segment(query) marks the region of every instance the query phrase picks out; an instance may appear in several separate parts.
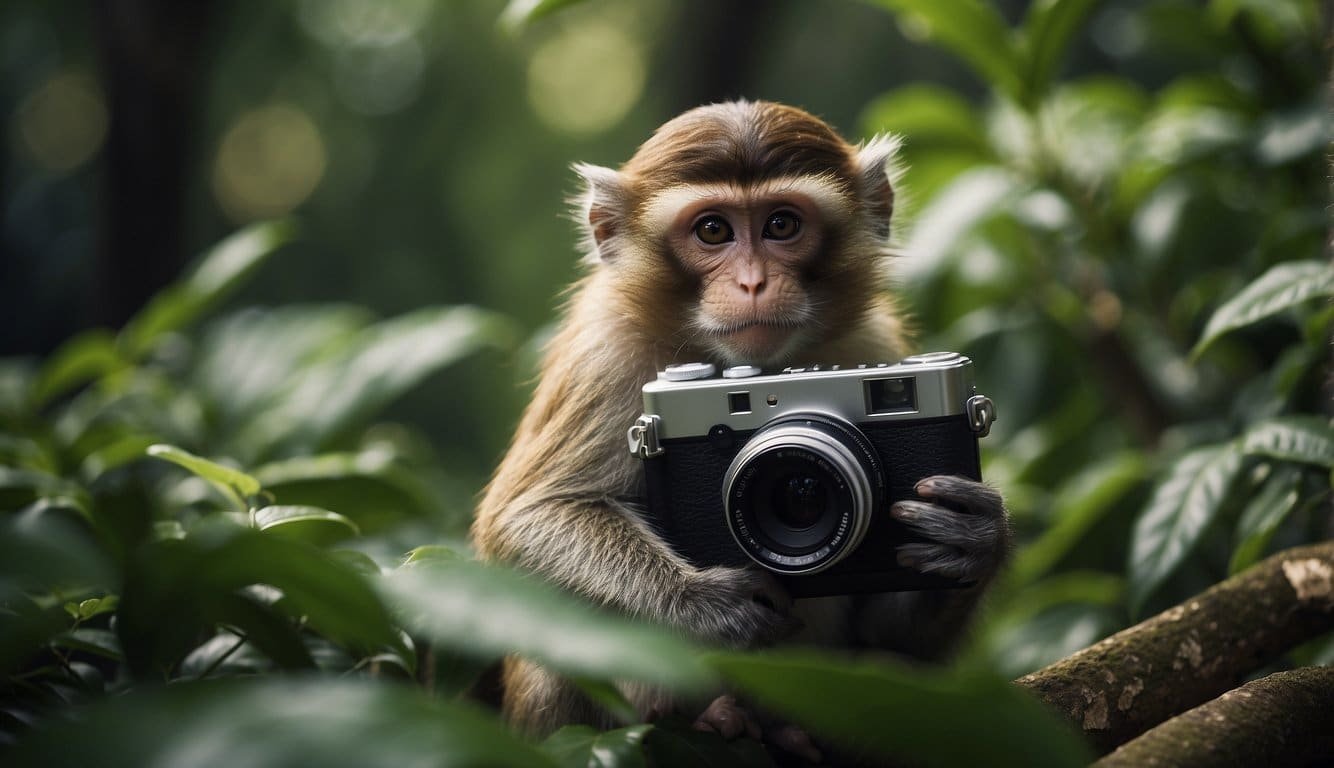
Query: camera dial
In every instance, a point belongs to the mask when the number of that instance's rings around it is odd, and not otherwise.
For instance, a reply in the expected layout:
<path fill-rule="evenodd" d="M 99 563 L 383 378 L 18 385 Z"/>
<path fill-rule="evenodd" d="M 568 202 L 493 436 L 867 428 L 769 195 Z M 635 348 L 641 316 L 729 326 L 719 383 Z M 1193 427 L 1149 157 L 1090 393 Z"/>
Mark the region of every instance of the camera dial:
<path fill-rule="evenodd" d="M 857 548 L 884 493 L 884 479 L 875 450 L 855 426 L 835 417 L 802 413 L 774 421 L 755 433 L 737 454 L 724 476 L 723 491 L 726 522 L 741 551 L 765 568 L 783 574 L 813 574 L 828 569 Z"/>

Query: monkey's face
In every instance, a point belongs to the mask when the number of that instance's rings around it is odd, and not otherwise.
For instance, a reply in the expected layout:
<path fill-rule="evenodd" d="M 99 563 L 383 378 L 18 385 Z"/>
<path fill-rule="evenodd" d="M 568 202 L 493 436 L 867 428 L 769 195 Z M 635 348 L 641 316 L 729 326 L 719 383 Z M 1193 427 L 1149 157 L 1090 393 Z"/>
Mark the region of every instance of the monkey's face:
<path fill-rule="evenodd" d="M 812 282 L 833 227 L 837 227 L 847 206 L 843 192 L 818 178 L 778 180 L 751 187 L 734 184 L 696 184 L 670 189 L 656 196 L 646 208 L 651 228 L 663 233 L 667 253 L 693 285 L 696 297 L 685 319 L 685 336 L 724 363 L 776 364 L 813 339 L 825 304 Z"/>
<path fill-rule="evenodd" d="M 882 136 L 858 147 L 845 142 L 828 124 L 801 110 L 772 103 L 744 101 L 698 107 L 664 124 L 619 171 L 590 165 L 575 166 L 586 183 L 576 211 L 586 226 L 588 251 L 614 275 L 615 290 L 607 297 L 622 317 L 631 318 L 642 335 L 676 355 L 704 353 L 725 364 L 752 363 L 771 368 L 799 358 L 811 345 L 835 338 L 860 322 L 881 282 L 880 266 L 888 237 L 894 197 L 886 165 L 897 143 Z"/>

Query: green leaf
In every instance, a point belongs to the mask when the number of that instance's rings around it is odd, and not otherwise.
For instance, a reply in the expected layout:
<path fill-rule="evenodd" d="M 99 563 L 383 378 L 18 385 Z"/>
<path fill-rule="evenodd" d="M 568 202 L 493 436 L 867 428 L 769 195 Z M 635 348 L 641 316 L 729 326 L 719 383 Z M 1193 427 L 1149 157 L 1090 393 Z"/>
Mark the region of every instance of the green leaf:
<path fill-rule="evenodd" d="M 1334 265 L 1327 261 L 1294 261 L 1277 264 L 1216 310 L 1191 354 L 1195 360 L 1217 339 L 1230 331 L 1251 325 L 1317 297 L 1328 297 L 1334 294 Z"/>
<path fill-rule="evenodd" d="M 648 724 L 640 724 L 615 730 L 600 732 L 586 726 L 566 726 L 558 730 L 541 743 L 541 748 L 563 768 L 643 768 L 647 765 L 643 752 L 643 743 L 646 735 L 654 728 Z"/>
<path fill-rule="evenodd" d="M 716 669 L 765 708 L 868 759 L 878 757 L 914 765 L 941 766 L 1006 764 L 1029 766 L 1084 766 L 1092 757 L 1079 738 L 1040 703 L 1004 679 L 916 669 L 896 665 L 856 663 L 808 653 L 792 652 L 777 654 L 713 654 L 708 658 Z M 966 738 L 960 738 L 962 724 L 966 724 Z"/>
<path fill-rule="evenodd" d="M 89 598 L 78 603 L 76 609 L 76 618 L 84 620 L 116 610 L 119 600 L 117 595 L 109 595 L 102 598 Z"/>
<path fill-rule="evenodd" d="M 264 260 L 293 238 L 296 229 L 289 219 L 254 224 L 231 235 L 209 250 L 188 276 L 159 293 L 127 324 L 120 334 L 120 344 L 130 359 L 140 359 L 166 334 L 184 329 L 217 305 L 244 282 Z"/>
<path fill-rule="evenodd" d="M 303 766 L 326 768 L 401 768 L 405 766 L 427 766 L 483 768 L 540 768 L 556 765 L 547 756 L 522 741 L 490 715 L 464 703 L 433 698 L 412 687 L 367 680 L 257 678 L 246 680 L 189 682 L 128 692 L 81 710 L 78 720 L 51 719 L 42 730 L 26 733 L 17 744 L 6 750 L 6 765 L 15 768 L 33 768 L 56 765 L 95 765 L 104 768 L 139 768 L 143 766 L 247 766 L 251 768 L 283 768 Z"/>
<path fill-rule="evenodd" d="M 513 33 L 539 19 L 562 9 L 575 5 L 584 0 L 510 0 L 500 17 L 499 21 L 502 28 Z"/>
<path fill-rule="evenodd" d="M 946 49 L 969 65 L 985 84 L 1016 101 L 1022 100 L 1024 87 L 1022 77 L 1020 58 L 1011 39 L 1011 31 L 994 7 L 978 0 L 872 0 L 872 4 L 894 12 L 910 37 L 921 37 Z"/>
<path fill-rule="evenodd" d="M 419 519 L 430 516 L 442 503 L 420 473 L 412 471 L 388 451 L 371 449 L 356 453 L 340 453 L 296 457 L 267 464 L 255 470 L 254 477 L 281 502 L 337 508 L 352 520 L 364 534 L 382 530 L 406 519 Z"/>
<path fill-rule="evenodd" d="M 409 631 L 442 646 L 489 660 L 513 652 L 565 674 L 599 680 L 640 680 L 680 690 L 698 690 L 712 681 L 712 674 L 700 661 L 694 648 L 662 628 L 634 622 L 599 610 L 535 578 L 504 568 L 460 559 L 454 562 L 435 561 L 402 567 L 382 580 L 381 590 Z"/>
<path fill-rule="evenodd" d="M 196 455 L 175 446 L 163 444 L 155 444 L 148 447 L 147 451 L 148 455 L 166 460 L 183 467 L 198 476 L 208 481 L 221 490 L 227 498 L 241 510 L 248 509 L 246 499 L 260 491 L 261 487 L 259 481 L 250 475 L 243 472 Z"/>
<path fill-rule="evenodd" d="M 635 708 L 621 691 L 609 682 L 583 677 L 575 677 L 570 680 L 588 699 L 606 711 L 617 721 L 621 723 L 635 723 L 640 719 Z"/>
<path fill-rule="evenodd" d="M 80 627 L 55 637 L 52 641 L 53 644 L 62 648 L 89 653 L 118 662 L 123 662 L 123 655 L 120 650 L 119 642 L 114 632 L 105 629 L 90 627 Z"/>
<path fill-rule="evenodd" d="M 897 275 L 904 280 L 921 280 L 943 269 L 957 251 L 958 245 L 979 223 L 1002 211 L 1023 192 L 1020 185 L 1009 172 L 995 166 L 983 166 L 960 175 L 934 197 L 922 211 L 919 220 L 913 229 L 907 250 L 913 257 L 900 263 Z"/>
<path fill-rule="evenodd" d="M 888 132 L 905 135 L 905 152 L 916 152 L 925 147 L 932 150 L 951 149 L 963 150 L 982 158 L 990 154 L 986 136 L 976 109 L 955 91 L 933 85 L 918 84 L 903 87 L 877 97 L 865 108 L 861 122 L 868 132 Z"/>
<path fill-rule="evenodd" d="M 62 344 L 42 366 L 32 387 L 30 406 L 36 410 L 53 399 L 95 379 L 123 368 L 129 365 L 117 349 L 114 336 L 106 329 L 94 329 L 75 336 Z"/>
<path fill-rule="evenodd" d="M 747 738 L 739 738 L 729 742 L 716 733 L 694 730 L 690 723 L 677 718 L 670 717 L 656 722 L 654 728 L 645 735 L 644 751 L 652 766 L 689 766 L 693 768 L 773 768 L 775 764 L 765 747 L 757 741 Z"/>
<path fill-rule="evenodd" d="M 1325 417 L 1310 415 L 1293 415 L 1271 419 L 1249 428 L 1241 439 L 1242 451 L 1248 455 L 1260 455 L 1283 460 L 1334 467 L 1334 429 Z"/>
<path fill-rule="evenodd" d="M 65 496 L 78 490 L 58 476 L 44 471 L 0 466 L 0 511 L 10 511 L 19 509 L 45 498 L 53 498 Z"/>
<path fill-rule="evenodd" d="M 1259 491 L 1247 505 L 1240 518 L 1235 533 L 1237 542 L 1229 564 L 1229 574 L 1236 574 L 1262 559 L 1273 535 L 1283 521 L 1297 506 L 1302 473 L 1299 468 L 1289 465 L 1282 465 L 1274 468 Z"/>
<path fill-rule="evenodd" d="M 1024 81 L 1031 104 L 1039 101 L 1054 78 L 1061 60 L 1069 46 L 1070 40 L 1099 0 L 1039 0 L 1030 6 L 1022 25 L 1022 51 L 1026 66 Z"/>
<path fill-rule="evenodd" d="M 275 505 L 258 509 L 254 515 L 257 528 L 262 531 L 271 531 L 316 543 L 325 544 L 350 536 L 359 535 L 359 529 L 353 521 L 336 512 L 312 506 Z"/>
<path fill-rule="evenodd" d="M 1050 571 L 1118 501 L 1142 482 L 1147 472 L 1147 466 L 1142 455 L 1132 452 L 1123 452 L 1091 465 L 1060 487 L 1053 502 L 1054 522 L 1031 544 L 1019 552 L 1005 577 L 1006 583 L 1017 586 L 1033 581 Z"/>
<path fill-rule="evenodd" d="M 172 666 L 197 643 L 198 634 L 223 621 L 247 620 L 250 628 L 277 634 L 276 623 L 255 616 L 257 611 L 290 619 L 303 618 L 312 629 L 341 644 L 360 650 L 401 643 L 386 609 L 363 576 L 335 558 L 306 543 L 212 520 L 196 525 L 185 540 L 162 539 L 143 546 L 129 565 L 116 626 L 131 669 L 141 675 Z M 235 592 L 251 585 L 265 585 L 280 592 L 282 598 L 271 605 L 251 601 L 251 606 L 239 607 L 233 602 Z"/>
<path fill-rule="evenodd" d="M 266 408 L 285 390 L 300 372 L 315 361 L 344 347 L 375 318 L 365 308 L 343 305 L 296 305 L 267 308 L 249 307 L 210 322 L 197 345 L 197 361 L 193 368 L 191 383 L 217 411 L 221 429 L 228 434 L 246 419 Z"/>
<path fill-rule="evenodd" d="M 462 306 L 424 309 L 373 325 L 360 332 L 348 344 L 295 373 L 293 382 L 265 409 L 256 415 L 239 439 L 251 445 L 282 446 L 292 453 L 321 447 L 339 432 L 365 420 L 440 369 L 485 347 L 506 347 L 512 343 L 513 333 L 510 323 L 498 315 L 472 307 Z"/>
<path fill-rule="evenodd" d="M 462 560 L 463 556 L 452 548 L 441 545 L 423 545 L 412 549 L 407 554 L 403 562 L 404 565 L 433 562 L 456 562 Z"/>
<path fill-rule="evenodd" d="M 1242 465 L 1243 453 L 1235 442 L 1195 449 L 1175 461 L 1158 484 L 1149 502 L 1137 520 L 1133 530 L 1128 566 L 1130 606 L 1138 614 L 1152 593 L 1176 570 L 1191 552 L 1224 503 L 1229 488 Z"/>

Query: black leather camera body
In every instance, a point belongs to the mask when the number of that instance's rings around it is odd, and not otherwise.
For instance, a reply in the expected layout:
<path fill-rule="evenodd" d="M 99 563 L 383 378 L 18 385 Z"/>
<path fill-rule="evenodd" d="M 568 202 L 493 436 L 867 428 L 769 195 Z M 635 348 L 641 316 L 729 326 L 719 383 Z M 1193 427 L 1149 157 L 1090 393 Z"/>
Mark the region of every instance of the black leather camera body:
<path fill-rule="evenodd" d="M 955 587 L 959 583 L 897 565 L 896 546 L 914 539 L 908 529 L 886 513 L 895 500 L 914 497 L 914 484 L 930 475 L 953 474 L 981 480 L 978 443 L 996 416 L 991 401 L 974 390 L 971 359 L 955 353 L 929 353 L 891 364 L 868 364 L 853 368 L 791 369 L 769 376 L 750 366 L 731 367 L 716 377 L 712 365 L 695 363 L 670 367 L 643 388 L 644 414 L 629 430 L 630 450 L 644 462 L 647 520 L 672 548 L 697 567 L 759 565 L 775 573 L 794 597 Z"/>

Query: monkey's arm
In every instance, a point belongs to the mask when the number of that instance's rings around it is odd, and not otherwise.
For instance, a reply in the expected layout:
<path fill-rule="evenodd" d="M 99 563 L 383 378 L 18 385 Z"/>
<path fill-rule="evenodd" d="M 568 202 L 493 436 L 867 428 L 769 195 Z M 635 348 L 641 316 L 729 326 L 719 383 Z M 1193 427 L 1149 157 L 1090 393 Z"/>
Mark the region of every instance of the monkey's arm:
<path fill-rule="evenodd" d="M 634 509 L 613 498 L 598 497 L 581 499 L 519 499 L 497 514 L 478 519 L 485 556 L 514 563 L 597 603 L 639 618 L 667 624 L 694 638 L 731 647 L 748 647 L 767 644 L 789 632 L 794 622 L 786 613 L 788 598 L 772 579 L 758 570 L 721 567 L 697 569 L 675 554 L 639 517 Z"/>
<path fill-rule="evenodd" d="M 948 656 L 963 637 L 979 601 L 1008 555 L 1011 538 L 1008 519 L 1000 494 L 984 483 L 956 476 L 933 476 L 920 481 L 915 488 L 920 499 L 898 501 L 891 507 L 891 515 L 911 527 L 923 541 L 901 545 L 897 554 L 899 564 L 927 573 L 938 574 L 972 583 L 970 587 L 877 595 L 869 599 L 857 614 L 855 631 L 862 643 L 924 659 L 938 659 Z"/>

